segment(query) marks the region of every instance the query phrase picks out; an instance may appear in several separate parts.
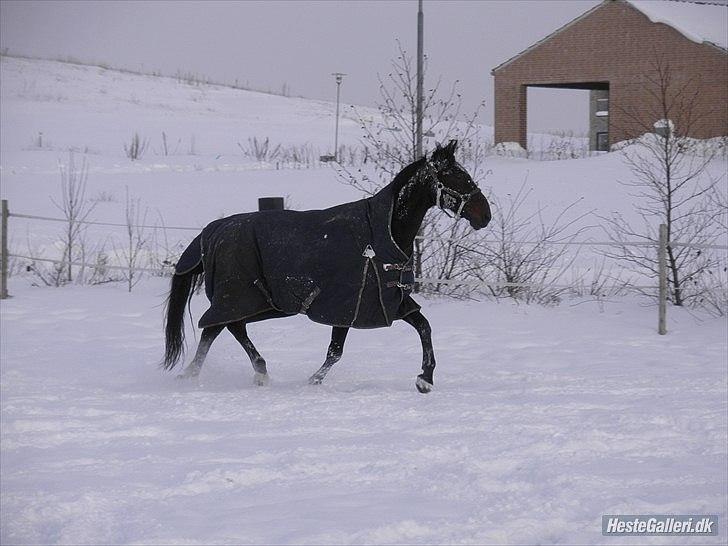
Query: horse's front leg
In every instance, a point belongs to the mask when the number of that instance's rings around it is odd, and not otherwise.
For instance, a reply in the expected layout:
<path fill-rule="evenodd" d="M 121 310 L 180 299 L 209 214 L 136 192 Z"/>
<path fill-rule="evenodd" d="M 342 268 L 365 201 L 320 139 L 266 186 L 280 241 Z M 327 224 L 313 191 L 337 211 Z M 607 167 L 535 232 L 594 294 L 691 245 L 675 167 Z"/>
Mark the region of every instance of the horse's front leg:
<path fill-rule="evenodd" d="M 349 328 L 347 327 L 335 327 L 332 328 L 331 341 L 327 353 L 326 359 L 324 363 L 309 379 L 309 383 L 313 385 L 321 384 L 329 370 L 335 363 L 339 361 L 343 353 L 344 344 Z"/>
<path fill-rule="evenodd" d="M 416 311 L 405 316 L 403 320 L 414 327 L 417 331 L 421 339 L 423 354 L 422 373 L 417 377 L 416 384 L 417 390 L 421 393 L 429 393 L 433 387 L 433 372 L 436 364 L 432 345 L 431 334 L 431 328 L 428 321 L 420 311 Z"/>

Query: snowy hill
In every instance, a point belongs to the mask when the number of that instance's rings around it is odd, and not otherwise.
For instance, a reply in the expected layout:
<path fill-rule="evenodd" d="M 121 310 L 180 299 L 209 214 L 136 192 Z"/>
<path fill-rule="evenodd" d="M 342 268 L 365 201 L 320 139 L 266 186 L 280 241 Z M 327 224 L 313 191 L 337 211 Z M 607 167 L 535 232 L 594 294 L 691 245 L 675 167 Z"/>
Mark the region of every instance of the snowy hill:
<path fill-rule="evenodd" d="M 189 152 L 189 136 L 197 135 L 197 154 L 240 154 L 236 141 L 245 142 L 249 136 L 269 136 L 281 144 L 310 142 L 321 146 L 332 145 L 334 104 L 321 101 L 293 98 L 214 85 L 195 85 L 169 77 L 156 77 L 69 63 L 18 58 L 3 56 L 2 61 L 2 95 L 5 105 L 5 149 L 30 146 L 40 130 L 58 150 L 73 146 L 78 149 L 90 148 L 94 153 L 109 156 L 122 154 L 120 137 L 127 139 L 134 131 L 153 139 L 158 148 L 161 132 L 166 130 L 172 143 L 181 137 L 185 144 L 180 151 Z M 349 110 L 343 105 L 341 130 L 344 141 L 350 140 L 358 125 L 348 114 Z M 33 112 L 11 106 L 22 103 L 36 105 Z"/>
<path fill-rule="evenodd" d="M 121 283 L 48 288 L 24 268 L 28 261 L 16 260 L 8 299 L 0 302 L 0 514 L 0 543 L 159 544 L 395 544 L 603 544 L 601 514 L 719 514 L 719 536 L 677 540 L 684 543 L 726 543 L 728 435 L 726 319 L 670 308 L 667 336 L 656 336 L 656 309 L 635 296 L 570 300 L 555 308 L 500 301 L 422 300 L 431 325 L 438 362 L 435 392 L 423 397 L 413 389 L 421 360 L 419 338 L 408 325 L 350 334 L 343 358 L 320 388 L 307 386 L 306 379 L 322 362 L 331 331 L 299 317 L 250 325 L 251 337 L 267 360 L 274 380 L 268 388 L 253 388 L 250 364 L 230 335 L 223 334 L 212 349 L 198 384 L 183 383 L 157 369 L 163 346 L 161 316 L 169 279 L 148 276 L 129 294 Z M 88 197 L 95 205 L 90 220 L 124 223 L 126 189 L 148 210 L 147 223 L 198 227 L 219 216 L 256 209 L 258 196 L 285 196 L 292 208 L 320 208 L 362 197 L 327 165 L 256 160 L 241 150 L 253 138 L 313 156 L 331 151 L 334 104 L 61 63 L 3 57 L 0 61 L 0 194 L 14 213 L 58 217 L 59 163 L 68 163 L 68 148 L 88 161 Z M 621 151 L 583 159 L 553 162 L 488 156 L 477 180 L 488 195 L 503 201 L 524 186 L 533 189 L 524 214 L 542 208 L 545 221 L 576 201 L 570 215 L 583 239 L 599 239 L 598 217 L 618 210 L 634 220 L 634 196 L 619 182 L 631 178 Z M 15 253 L 59 257 L 63 224 L 11 217 L 10 246 Z M 111 255 L 125 244 L 124 228 L 89 226 L 84 235 L 87 247 Z M 361 137 L 358 121 L 344 107 L 340 141 L 355 147 Z M 145 155 L 133 162 L 123 151 L 135 133 L 149 143 Z M 195 232 L 165 229 L 166 247 L 187 244 Z M 674 544 L 676 537 L 634 538 L 619 543 Z M 191 301 L 195 319 L 207 308 L 203 296 Z M 725 157 L 708 166 L 713 177 L 726 171 Z M 377 116 L 373 109 L 357 108 L 366 116 Z M 477 236 L 493 237 L 492 228 Z"/>

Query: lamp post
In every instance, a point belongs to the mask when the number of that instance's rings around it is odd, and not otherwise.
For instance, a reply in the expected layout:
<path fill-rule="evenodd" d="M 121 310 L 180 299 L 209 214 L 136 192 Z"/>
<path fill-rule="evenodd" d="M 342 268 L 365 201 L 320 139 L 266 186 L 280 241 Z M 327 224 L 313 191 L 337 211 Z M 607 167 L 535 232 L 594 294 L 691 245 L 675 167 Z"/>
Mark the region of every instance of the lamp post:
<path fill-rule="evenodd" d="M 331 74 L 335 77 L 335 80 L 337 85 L 336 108 L 335 137 L 334 154 L 333 153 L 334 161 L 338 161 L 338 141 L 339 119 L 340 92 L 340 89 L 343 78 L 346 74 L 344 73 L 336 72 Z"/>
<path fill-rule="evenodd" d="M 416 139 L 413 162 L 419 160 L 423 154 L 422 144 L 423 136 L 423 88 L 424 76 L 423 72 L 424 68 L 423 64 L 424 50 L 424 27 L 423 0 L 418 0 L 417 29 L 417 60 L 416 119 Z M 415 238 L 414 251 L 414 271 L 416 279 L 422 277 L 422 262 L 421 241 L 419 238 L 424 233 L 421 225 Z M 419 282 L 415 282 L 414 287 L 414 292 L 419 293 L 421 287 Z"/>
<path fill-rule="evenodd" d="M 423 1 L 419 0 L 418 5 L 417 30 L 417 82 L 416 111 L 416 145 L 414 161 L 418 160 L 422 157 L 423 151 L 422 147 L 423 129 L 423 90 L 424 76 L 423 71 L 424 43 L 424 28 Z"/>

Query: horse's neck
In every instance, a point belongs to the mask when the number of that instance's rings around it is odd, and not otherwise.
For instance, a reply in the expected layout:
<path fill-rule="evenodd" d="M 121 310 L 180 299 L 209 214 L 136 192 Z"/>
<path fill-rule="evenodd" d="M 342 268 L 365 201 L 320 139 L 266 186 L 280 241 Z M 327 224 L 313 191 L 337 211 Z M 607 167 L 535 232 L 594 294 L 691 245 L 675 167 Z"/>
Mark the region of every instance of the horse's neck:
<path fill-rule="evenodd" d="M 405 180 L 395 180 L 390 186 L 390 191 L 393 197 L 394 203 L 391 226 L 392 236 L 400 249 L 408 252 L 412 245 L 427 212 L 434 203 L 426 177 L 418 170 L 414 175 Z"/>

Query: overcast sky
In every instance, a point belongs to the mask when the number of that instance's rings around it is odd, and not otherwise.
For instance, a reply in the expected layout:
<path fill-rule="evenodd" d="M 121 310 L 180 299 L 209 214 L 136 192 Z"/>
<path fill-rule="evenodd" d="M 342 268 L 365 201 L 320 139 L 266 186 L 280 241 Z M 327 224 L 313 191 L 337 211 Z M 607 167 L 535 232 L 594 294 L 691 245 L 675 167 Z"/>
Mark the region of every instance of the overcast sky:
<path fill-rule="evenodd" d="M 0 6 L 0 46 L 14 53 L 46 57 L 67 56 L 133 69 L 158 70 L 172 75 L 179 69 L 221 80 L 246 82 L 254 88 L 280 90 L 285 83 L 294 95 L 333 100 L 336 91 L 330 72 L 347 72 L 342 89 L 342 99 L 351 103 L 375 105 L 378 98 L 377 73 L 385 75 L 396 52 L 397 38 L 413 56 L 416 51 L 416 0 L 373 0 L 197 2 L 75 1 L 1 1 Z M 480 120 L 491 125 L 493 113 L 493 80 L 489 70 L 597 4 L 599 0 L 425 0 L 425 50 L 430 59 L 427 87 L 441 74 L 444 82 L 459 80 L 465 104 L 471 112 L 482 99 L 487 103 Z M 587 129 L 586 91 L 529 90 L 529 130 L 558 129 Z"/>

